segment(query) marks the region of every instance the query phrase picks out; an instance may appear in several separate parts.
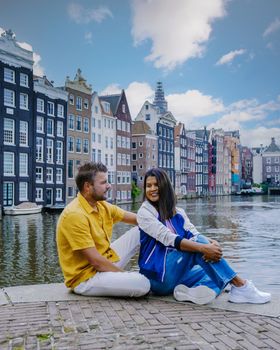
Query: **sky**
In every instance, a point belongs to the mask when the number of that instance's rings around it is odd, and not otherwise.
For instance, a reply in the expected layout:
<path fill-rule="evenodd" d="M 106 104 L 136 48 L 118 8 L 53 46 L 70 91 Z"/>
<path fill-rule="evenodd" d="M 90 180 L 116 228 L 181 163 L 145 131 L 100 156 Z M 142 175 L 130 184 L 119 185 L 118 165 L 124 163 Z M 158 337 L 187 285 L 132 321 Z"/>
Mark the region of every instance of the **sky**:
<path fill-rule="evenodd" d="M 21 0 L 0 0 L 0 32 L 7 29 L 12 29 L 22 46 L 33 51 L 34 74 L 45 75 L 57 86 L 63 86 L 68 75 L 73 80 L 79 67 L 82 71 L 82 75 L 99 95 L 117 93 L 125 89 L 132 118 L 136 117 L 145 100 L 153 101 L 155 87 L 157 81 L 162 81 L 169 109 L 177 120 L 185 123 L 187 129 L 208 128 L 222 128 L 226 130 L 240 130 L 242 144 L 251 147 L 270 145 L 271 137 L 275 137 L 276 143 L 280 144 L 280 0 L 99 0 L 70 1 L 64 0 Z"/>

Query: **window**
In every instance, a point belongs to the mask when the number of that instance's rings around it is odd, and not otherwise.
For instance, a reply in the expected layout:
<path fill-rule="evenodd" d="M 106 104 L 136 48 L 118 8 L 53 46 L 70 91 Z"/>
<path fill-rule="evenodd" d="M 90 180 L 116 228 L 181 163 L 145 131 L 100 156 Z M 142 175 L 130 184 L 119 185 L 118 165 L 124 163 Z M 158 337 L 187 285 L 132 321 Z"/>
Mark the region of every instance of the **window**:
<path fill-rule="evenodd" d="M 50 119 L 47 119 L 47 135 L 49 136 L 53 136 L 54 134 L 54 120 Z"/>
<path fill-rule="evenodd" d="M 106 102 L 103 103 L 105 113 L 110 113 L 110 103 Z"/>
<path fill-rule="evenodd" d="M 36 167 L 36 182 L 38 183 L 42 183 L 43 181 L 43 168 L 41 167 Z"/>
<path fill-rule="evenodd" d="M 126 154 L 122 154 L 122 165 L 126 165 Z"/>
<path fill-rule="evenodd" d="M 101 124 L 101 120 L 99 118 L 98 123 L 98 128 L 101 129 L 102 125 Z"/>
<path fill-rule="evenodd" d="M 74 138 L 72 136 L 68 136 L 68 152 L 74 152 Z"/>
<path fill-rule="evenodd" d="M 267 166 L 266 168 L 266 172 L 271 172 L 271 166 Z"/>
<path fill-rule="evenodd" d="M 78 96 L 76 98 L 76 109 L 78 110 L 82 110 L 82 98 Z"/>
<path fill-rule="evenodd" d="M 68 187 L 68 197 L 72 198 L 73 196 L 74 198 L 74 188 L 72 187 Z"/>
<path fill-rule="evenodd" d="M 4 90 L 4 105 L 7 106 L 11 107 L 15 107 L 15 92 L 13 90 L 5 89 Z"/>
<path fill-rule="evenodd" d="M 56 183 L 63 183 L 63 169 L 59 168 L 57 168 L 56 173 Z"/>
<path fill-rule="evenodd" d="M 126 108 L 125 104 L 122 104 L 122 113 L 126 113 Z"/>
<path fill-rule="evenodd" d="M 88 118 L 84 118 L 84 132 L 88 133 L 89 131 L 89 119 Z"/>
<path fill-rule="evenodd" d="M 69 103 L 72 105 L 74 105 L 74 96 L 75 95 L 71 94 L 69 96 Z"/>
<path fill-rule="evenodd" d="M 36 199 L 35 197 L 36 202 L 41 201 L 43 201 L 43 189 L 41 188 L 36 188 Z"/>
<path fill-rule="evenodd" d="M 19 139 L 20 146 L 28 146 L 28 122 L 22 121 L 20 121 Z"/>
<path fill-rule="evenodd" d="M 44 100 L 39 98 L 37 98 L 37 112 L 45 113 L 44 112 Z"/>
<path fill-rule="evenodd" d="M 141 141 L 139 141 L 139 147 L 142 147 L 143 146 L 143 142 Z"/>
<path fill-rule="evenodd" d="M 143 153 L 139 153 L 139 158 L 143 158 Z"/>
<path fill-rule="evenodd" d="M 132 142 L 132 149 L 136 149 L 136 142 Z"/>
<path fill-rule="evenodd" d="M 145 117 L 146 122 L 147 121 L 151 119 L 150 116 L 150 114 L 146 114 Z"/>
<path fill-rule="evenodd" d="M 63 137 L 64 133 L 63 132 L 63 122 L 61 121 L 57 121 L 57 136 L 62 137 Z"/>
<path fill-rule="evenodd" d="M 108 142 L 108 136 L 105 136 L 105 148 L 108 149 L 108 144 L 109 140 Z"/>
<path fill-rule="evenodd" d="M 126 138 L 122 136 L 121 141 L 121 146 L 122 148 L 126 148 Z"/>
<path fill-rule="evenodd" d="M 46 162 L 49 163 L 53 163 L 53 140 L 49 139 L 47 139 L 46 152 L 47 150 L 47 157 Z"/>
<path fill-rule="evenodd" d="M 98 134 L 98 143 L 102 144 L 101 143 L 101 134 Z"/>
<path fill-rule="evenodd" d="M 47 166 L 46 171 L 46 182 L 49 183 L 53 183 L 53 168 L 48 168 Z"/>
<path fill-rule="evenodd" d="M 100 162 L 101 162 L 101 150 L 98 150 L 98 156 L 97 161 Z"/>
<path fill-rule="evenodd" d="M 15 141 L 14 136 L 15 138 L 14 124 L 14 120 L 12 119 L 4 118 L 4 137 L 3 142 L 4 140 L 4 144 L 9 145 L 14 145 Z"/>
<path fill-rule="evenodd" d="M 275 166 L 275 172 L 279 172 L 279 166 Z"/>
<path fill-rule="evenodd" d="M 95 162 L 96 162 L 96 149 L 93 149 L 92 152 L 92 161 Z"/>
<path fill-rule="evenodd" d="M 130 165 L 130 154 L 127 154 L 126 157 L 126 165 Z"/>
<path fill-rule="evenodd" d="M 125 121 L 121 121 L 121 129 L 122 131 L 126 131 L 126 122 Z"/>
<path fill-rule="evenodd" d="M 89 104 L 88 99 L 84 99 L 84 109 L 88 109 Z"/>
<path fill-rule="evenodd" d="M 63 164 L 63 142 L 61 141 L 57 141 L 56 144 L 56 163 L 59 164 Z"/>
<path fill-rule="evenodd" d="M 108 166 L 108 155 L 106 152 L 105 157 L 105 165 Z"/>
<path fill-rule="evenodd" d="M 117 155 L 117 165 L 121 165 L 121 155 L 119 152 Z"/>
<path fill-rule="evenodd" d="M 62 201 L 62 189 L 61 188 L 57 188 L 56 191 L 56 201 Z"/>
<path fill-rule="evenodd" d="M 120 130 L 121 130 L 121 124 L 122 126 L 121 120 L 118 119 L 117 122 L 117 129 Z"/>
<path fill-rule="evenodd" d="M 89 152 L 89 140 L 88 139 L 84 139 L 83 146 L 83 152 L 86 154 L 90 153 Z"/>
<path fill-rule="evenodd" d="M 19 156 L 19 175 L 22 176 L 28 176 L 28 154 L 26 153 L 20 153 Z"/>
<path fill-rule="evenodd" d="M 28 87 L 29 86 L 28 79 L 28 75 L 23 73 L 20 73 L 20 86 Z"/>
<path fill-rule="evenodd" d="M 113 149 L 114 144 L 113 137 L 111 137 L 110 140 L 110 148 Z"/>
<path fill-rule="evenodd" d="M 132 160 L 137 160 L 137 155 L 138 154 L 134 153 L 132 155 Z"/>
<path fill-rule="evenodd" d="M 43 139 L 38 137 L 36 139 L 36 161 L 41 162 L 43 162 Z"/>
<path fill-rule="evenodd" d="M 149 110 L 149 105 L 147 103 L 145 106 L 146 111 L 147 110 Z"/>
<path fill-rule="evenodd" d="M 68 160 L 68 178 L 74 178 L 74 164 L 73 160 Z"/>
<path fill-rule="evenodd" d="M 4 152 L 4 172 L 3 170 L 4 176 L 6 176 L 14 175 L 14 153 L 10 152 Z"/>
<path fill-rule="evenodd" d="M 77 153 L 81 153 L 81 139 L 80 138 L 76 138 L 76 151 Z"/>
<path fill-rule="evenodd" d="M 74 130 L 74 115 L 72 115 L 70 114 L 68 118 L 68 129 L 73 130 Z"/>
<path fill-rule="evenodd" d="M 48 100 L 47 105 L 47 114 L 51 116 L 54 116 L 54 104 L 53 102 L 49 102 Z"/>
<path fill-rule="evenodd" d="M 78 131 L 82 131 L 82 118 L 81 116 L 77 116 L 76 119 L 76 130 Z"/>
<path fill-rule="evenodd" d="M 15 71 L 11 69 L 7 68 L 4 68 L 4 81 L 6 82 L 15 83 Z"/>
<path fill-rule="evenodd" d="M 39 116 L 37 116 L 36 121 L 36 131 L 39 133 L 44 133 L 44 118 Z"/>
<path fill-rule="evenodd" d="M 64 118 L 64 106 L 60 104 L 58 104 L 57 107 L 57 116 L 63 118 Z"/>
<path fill-rule="evenodd" d="M 22 201 L 27 201 L 28 199 L 28 183 L 26 182 L 20 182 L 19 185 L 19 200 Z"/>
<path fill-rule="evenodd" d="M 126 141 L 126 148 L 129 149 L 130 149 L 130 140 L 127 136 Z"/>
<path fill-rule="evenodd" d="M 111 154 L 110 157 L 110 165 L 113 166 L 114 165 L 114 161 L 113 154 Z"/>
<path fill-rule="evenodd" d="M 117 137 L 117 147 L 119 147 L 120 149 L 121 145 L 121 137 L 119 134 Z"/>

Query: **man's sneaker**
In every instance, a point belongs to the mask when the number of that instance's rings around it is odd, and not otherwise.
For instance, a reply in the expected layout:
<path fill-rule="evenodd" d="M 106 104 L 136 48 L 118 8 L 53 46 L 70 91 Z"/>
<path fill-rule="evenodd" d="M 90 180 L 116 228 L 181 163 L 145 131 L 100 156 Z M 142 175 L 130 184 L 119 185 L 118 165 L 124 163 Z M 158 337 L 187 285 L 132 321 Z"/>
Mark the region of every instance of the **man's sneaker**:
<path fill-rule="evenodd" d="M 257 289 L 252 282 L 247 280 L 245 285 L 241 287 L 238 287 L 232 286 L 231 290 L 229 294 L 229 301 L 235 303 L 248 303 L 261 304 L 269 302 L 271 299 L 271 295 L 270 293 L 262 292 Z"/>
<path fill-rule="evenodd" d="M 190 301 L 196 304 L 202 305 L 205 304 L 209 303 L 215 299 L 216 297 L 216 293 L 211 289 L 206 286 L 202 285 L 200 285 L 196 287 L 189 288 L 182 284 L 178 284 L 175 288 L 173 293 L 174 297 L 177 301 Z"/>

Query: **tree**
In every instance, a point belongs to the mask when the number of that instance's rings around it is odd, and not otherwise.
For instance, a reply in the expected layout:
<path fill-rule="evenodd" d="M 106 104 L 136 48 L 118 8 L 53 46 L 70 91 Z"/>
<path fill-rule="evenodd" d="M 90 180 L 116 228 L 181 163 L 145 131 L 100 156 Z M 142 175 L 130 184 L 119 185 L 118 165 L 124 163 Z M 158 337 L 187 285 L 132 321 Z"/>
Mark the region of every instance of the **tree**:
<path fill-rule="evenodd" d="M 136 199 L 141 193 L 141 189 L 138 187 L 137 186 L 135 182 L 136 181 L 132 181 L 131 194 L 131 195 L 133 202 L 134 203 Z"/>

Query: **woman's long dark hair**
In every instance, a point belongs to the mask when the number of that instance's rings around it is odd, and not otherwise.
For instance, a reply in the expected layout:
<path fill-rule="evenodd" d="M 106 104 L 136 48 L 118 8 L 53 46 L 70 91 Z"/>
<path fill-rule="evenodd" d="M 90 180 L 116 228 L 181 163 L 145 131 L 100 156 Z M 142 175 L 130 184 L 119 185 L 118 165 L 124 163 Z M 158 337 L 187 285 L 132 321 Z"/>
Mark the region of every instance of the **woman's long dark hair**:
<path fill-rule="evenodd" d="M 157 168 L 152 168 L 146 172 L 144 180 L 144 189 L 143 200 L 146 200 L 156 208 L 159 213 L 160 219 L 162 222 L 173 217 L 176 211 L 175 209 L 176 203 L 176 196 L 173 187 L 169 178 L 167 174 L 164 170 Z M 148 177 L 155 177 L 157 181 L 159 194 L 159 202 L 150 202 L 146 196 L 146 186 Z"/>

